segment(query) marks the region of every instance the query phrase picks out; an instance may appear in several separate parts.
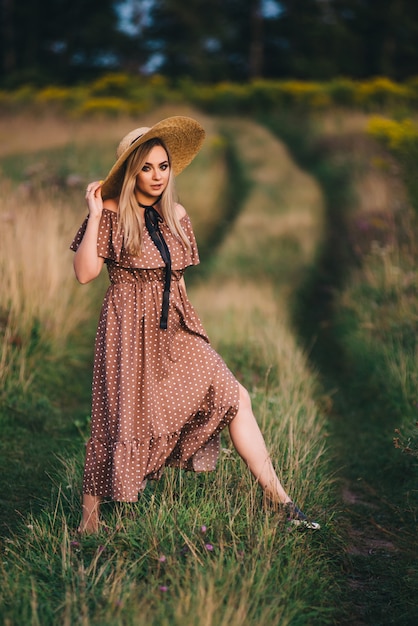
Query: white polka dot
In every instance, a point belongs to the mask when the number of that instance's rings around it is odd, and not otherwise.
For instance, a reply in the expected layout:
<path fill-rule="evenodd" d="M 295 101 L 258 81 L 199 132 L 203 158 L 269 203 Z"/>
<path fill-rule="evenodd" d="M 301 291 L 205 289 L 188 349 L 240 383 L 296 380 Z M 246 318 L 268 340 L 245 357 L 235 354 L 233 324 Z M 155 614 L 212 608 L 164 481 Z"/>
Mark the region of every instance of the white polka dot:
<path fill-rule="evenodd" d="M 219 433 L 237 414 L 239 398 L 238 383 L 222 359 L 211 347 L 199 318 L 179 282 L 187 266 L 199 264 L 199 257 L 191 224 L 187 214 L 180 222 L 191 243 L 190 252 L 169 230 L 163 221 L 161 229 L 170 251 L 172 263 L 172 278 L 167 330 L 160 330 L 159 324 L 164 283 L 164 264 L 158 251 L 145 230 L 141 257 L 130 256 L 123 246 L 123 236 L 117 233 L 117 213 L 104 209 L 100 225 L 98 240 L 98 254 L 105 258 L 111 284 L 105 296 L 96 335 L 92 397 L 92 425 L 91 436 L 87 444 L 83 486 L 83 492 L 120 501 L 136 501 L 148 478 L 159 478 L 166 465 L 197 471 L 207 471 L 215 468 L 219 452 Z M 76 250 L 82 239 L 87 223 L 85 219 L 70 248 Z"/>

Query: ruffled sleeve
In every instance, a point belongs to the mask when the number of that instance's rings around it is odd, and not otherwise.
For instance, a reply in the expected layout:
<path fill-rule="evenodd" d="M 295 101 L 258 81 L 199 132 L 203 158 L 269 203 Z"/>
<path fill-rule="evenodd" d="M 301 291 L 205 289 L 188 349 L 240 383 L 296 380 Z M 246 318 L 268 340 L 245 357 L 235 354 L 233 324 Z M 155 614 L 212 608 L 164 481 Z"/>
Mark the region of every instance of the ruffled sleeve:
<path fill-rule="evenodd" d="M 103 210 L 99 225 L 97 245 L 97 252 L 98 256 L 118 262 L 120 260 L 122 249 L 123 236 L 117 232 L 117 214 L 113 211 L 107 210 Z M 84 236 L 89 218 L 87 217 L 82 224 L 75 236 L 70 246 L 71 250 L 76 252 Z"/>
<path fill-rule="evenodd" d="M 76 252 L 84 236 L 85 231 L 87 226 L 88 218 L 88 216 L 83 222 L 79 229 L 78 230 L 70 246 L 70 250 Z"/>
<path fill-rule="evenodd" d="M 191 246 L 190 252 L 188 254 L 188 259 L 184 266 L 191 265 L 198 265 L 200 262 L 197 244 L 196 240 L 192 226 L 191 221 L 188 215 L 186 214 L 181 221 L 181 224 L 186 235 L 190 242 Z"/>
<path fill-rule="evenodd" d="M 107 260 L 112 261 L 125 268 L 139 268 L 150 269 L 164 267 L 164 263 L 158 250 L 144 227 L 143 249 L 139 257 L 130 254 L 123 246 L 123 233 L 118 233 L 118 213 L 104 208 L 100 221 L 97 244 L 97 255 Z M 181 225 L 190 243 L 190 250 L 188 250 L 181 240 L 173 235 L 166 225 L 162 222 L 161 229 L 170 250 L 172 270 L 182 270 L 189 266 L 200 264 L 197 245 L 191 222 L 187 213 L 181 220 Z M 86 231 L 88 220 L 87 216 L 75 236 L 70 246 L 70 250 L 77 251 Z"/>

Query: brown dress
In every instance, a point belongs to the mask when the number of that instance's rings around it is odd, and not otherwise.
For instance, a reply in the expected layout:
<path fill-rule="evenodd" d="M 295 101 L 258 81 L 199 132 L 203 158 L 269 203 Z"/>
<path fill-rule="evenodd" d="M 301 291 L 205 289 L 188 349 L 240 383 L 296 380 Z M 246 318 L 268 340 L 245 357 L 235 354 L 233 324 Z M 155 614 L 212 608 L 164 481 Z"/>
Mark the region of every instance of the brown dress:
<path fill-rule="evenodd" d="M 213 349 L 180 281 L 186 267 L 199 263 L 197 247 L 189 217 L 185 215 L 180 222 L 191 244 L 190 253 L 180 240 L 173 235 L 164 222 L 159 226 L 170 250 L 172 266 L 172 277 L 167 330 L 159 328 L 164 282 L 164 262 L 145 228 L 143 246 L 140 257 L 131 256 L 123 246 L 123 234 L 117 234 L 118 213 L 104 209 L 100 223 L 97 247 L 98 255 L 104 258 L 111 283 L 105 295 L 96 336 L 92 392 L 92 413 L 91 436 L 87 444 L 83 486 L 83 493 L 112 498 L 118 501 L 136 501 L 148 478 L 155 479 L 161 476 L 164 466 L 172 466 L 195 471 L 214 470 L 219 452 L 219 433 L 234 417 L 238 411 L 239 393 L 238 383 L 222 359 Z M 76 251 L 83 237 L 88 217 L 80 228 L 70 248 Z"/>

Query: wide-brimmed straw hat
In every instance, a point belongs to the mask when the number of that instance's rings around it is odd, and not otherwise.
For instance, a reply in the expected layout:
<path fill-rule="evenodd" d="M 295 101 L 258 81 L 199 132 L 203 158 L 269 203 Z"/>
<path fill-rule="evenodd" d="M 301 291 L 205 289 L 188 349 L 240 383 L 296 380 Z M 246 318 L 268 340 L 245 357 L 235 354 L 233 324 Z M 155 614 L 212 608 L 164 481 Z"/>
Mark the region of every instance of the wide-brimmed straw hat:
<path fill-rule="evenodd" d="M 116 197 L 120 195 L 125 171 L 125 164 L 128 157 L 133 152 L 142 144 L 151 139 L 159 138 L 167 148 L 169 152 L 172 170 L 176 176 L 187 167 L 199 151 L 202 145 L 205 135 L 203 127 L 194 119 L 182 116 L 174 116 L 165 119 L 150 127 L 145 127 L 134 129 L 121 140 L 117 150 L 117 160 L 106 177 L 102 185 L 102 195 L 103 199 Z"/>

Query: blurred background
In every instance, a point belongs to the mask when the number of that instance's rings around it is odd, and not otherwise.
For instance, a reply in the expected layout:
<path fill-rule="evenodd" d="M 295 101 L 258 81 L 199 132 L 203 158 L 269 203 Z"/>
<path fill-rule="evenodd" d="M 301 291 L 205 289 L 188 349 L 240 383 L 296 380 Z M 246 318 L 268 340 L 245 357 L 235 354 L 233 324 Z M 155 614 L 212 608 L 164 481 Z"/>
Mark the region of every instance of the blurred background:
<path fill-rule="evenodd" d="M 416 73 L 418 64 L 418 4 L 413 0 L 216 0 L 190 0 L 186 3 L 174 0 L 1 0 L 0 9 L 1 39 L 0 84 L 7 88 L 29 82 L 39 86 L 50 82 L 68 84 L 91 78 L 104 71 L 126 71 L 146 76 L 158 73 L 175 80 L 188 78 L 202 82 L 228 81 L 245 81 L 257 78 L 293 78 L 323 80 L 338 76 L 358 78 L 383 75 L 400 81 Z"/>
<path fill-rule="evenodd" d="M 290 626 L 410 626 L 417 624 L 418 550 L 416 528 L 418 516 L 418 248 L 416 239 L 418 208 L 418 1 L 403 0 L 0 0 L 0 429 L 0 536 L 0 621 L 6 625 L 169 626 Z M 217 350 L 247 388 L 281 478 L 298 503 L 320 522 L 323 530 L 312 538 L 292 533 L 264 510 L 256 487 L 225 437 L 218 469 L 212 477 L 169 472 L 133 506 L 106 508 L 101 536 L 87 540 L 77 534 L 84 446 L 89 432 L 93 345 L 102 297 L 108 283 L 104 272 L 93 284 L 81 287 L 74 278 L 69 244 L 86 215 L 85 185 L 105 177 L 115 160 L 115 148 L 127 131 L 179 113 L 200 120 L 208 134 L 201 153 L 178 179 L 179 198 L 192 218 L 202 263 L 187 275 L 188 291 Z"/>

